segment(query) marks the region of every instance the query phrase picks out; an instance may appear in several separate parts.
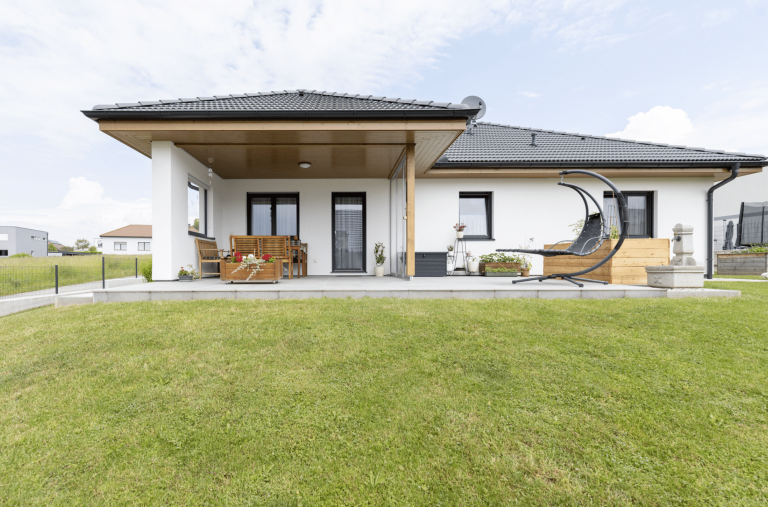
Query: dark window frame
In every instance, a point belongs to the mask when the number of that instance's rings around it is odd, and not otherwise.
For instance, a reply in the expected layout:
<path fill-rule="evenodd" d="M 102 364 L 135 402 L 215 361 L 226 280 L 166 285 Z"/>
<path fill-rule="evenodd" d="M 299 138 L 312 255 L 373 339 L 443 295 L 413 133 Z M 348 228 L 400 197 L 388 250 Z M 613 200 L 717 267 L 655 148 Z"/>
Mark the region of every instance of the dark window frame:
<path fill-rule="evenodd" d="M 8 250 L 0 250 L 0 257 L 7 257 L 8 255 Z"/>
<path fill-rule="evenodd" d="M 622 191 L 622 193 L 625 197 L 636 196 L 641 196 L 646 197 L 646 234 L 640 235 L 628 235 L 627 238 L 642 239 L 654 238 L 654 191 Z M 604 191 L 603 197 L 611 199 L 614 197 L 614 192 L 610 191 Z"/>
<path fill-rule="evenodd" d="M 300 238 L 300 193 L 296 192 L 248 192 L 246 200 L 246 214 L 247 218 L 246 235 L 251 235 L 252 217 L 252 209 L 251 202 L 253 198 L 271 198 L 271 214 L 272 218 L 271 229 L 271 235 L 276 236 L 277 221 L 276 199 L 280 197 L 296 197 L 296 236 Z"/>
<path fill-rule="evenodd" d="M 215 238 L 207 236 L 208 226 L 208 218 L 207 211 L 208 207 L 207 192 L 207 188 L 201 186 L 195 185 L 190 181 L 188 179 L 188 187 L 191 188 L 203 191 L 202 195 L 203 203 L 203 219 L 204 231 L 196 233 L 188 230 L 188 235 L 203 238 L 214 240 Z"/>
<path fill-rule="evenodd" d="M 483 198 L 485 199 L 487 235 L 473 235 L 465 233 L 464 238 L 465 240 L 478 241 L 495 241 L 493 226 L 493 191 L 459 191 L 459 220 L 461 220 L 461 198 Z"/>
<path fill-rule="evenodd" d="M 331 231 L 332 261 L 332 273 L 367 273 L 367 201 L 366 192 L 332 192 L 331 205 Z M 336 264 L 335 231 L 335 199 L 338 197 L 362 197 L 363 210 L 362 217 L 362 239 L 363 243 L 362 264 L 362 269 L 358 270 L 340 270 L 333 268 Z"/>

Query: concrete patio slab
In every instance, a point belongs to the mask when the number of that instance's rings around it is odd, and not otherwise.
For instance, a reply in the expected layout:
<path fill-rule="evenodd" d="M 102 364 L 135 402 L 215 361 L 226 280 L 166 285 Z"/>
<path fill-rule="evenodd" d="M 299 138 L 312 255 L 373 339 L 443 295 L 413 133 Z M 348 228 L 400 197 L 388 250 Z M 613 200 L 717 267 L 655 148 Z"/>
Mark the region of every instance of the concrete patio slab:
<path fill-rule="evenodd" d="M 391 277 L 353 276 L 311 276 L 306 278 L 282 279 L 277 284 L 249 283 L 225 283 L 215 278 L 207 278 L 190 283 L 162 282 L 94 291 L 94 301 L 104 302 L 162 300 L 232 299 L 304 299 L 330 297 L 337 298 L 382 298 L 393 297 L 413 299 L 453 299 L 531 298 L 552 299 L 602 299 L 664 297 L 682 298 L 687 297 L 739 297 L 740 291 L 705 289 L 675 291 L 644 286 L 587 284 L 581 288 L 565 281 L 555 280 L 517 284 L 512 284 L 509 279 L 466 276 L 438 278 L 414 278 L 409 281 Z"/>

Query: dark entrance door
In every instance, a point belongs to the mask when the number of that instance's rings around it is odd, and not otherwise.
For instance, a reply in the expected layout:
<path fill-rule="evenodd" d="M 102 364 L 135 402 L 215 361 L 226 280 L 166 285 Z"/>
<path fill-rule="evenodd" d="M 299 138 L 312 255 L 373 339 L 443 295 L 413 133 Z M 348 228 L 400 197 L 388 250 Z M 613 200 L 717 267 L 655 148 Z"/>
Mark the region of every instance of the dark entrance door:
<path fill-rule="evenodd" d="M 366 193 L 348 193 L 334 192 L 332 196 L 332 216 L 333 232 L 332 243 L 333 247 L 332 260 L 332 271 L 337 272 L 366 272 L 365 256 L 366 248 Z"/>

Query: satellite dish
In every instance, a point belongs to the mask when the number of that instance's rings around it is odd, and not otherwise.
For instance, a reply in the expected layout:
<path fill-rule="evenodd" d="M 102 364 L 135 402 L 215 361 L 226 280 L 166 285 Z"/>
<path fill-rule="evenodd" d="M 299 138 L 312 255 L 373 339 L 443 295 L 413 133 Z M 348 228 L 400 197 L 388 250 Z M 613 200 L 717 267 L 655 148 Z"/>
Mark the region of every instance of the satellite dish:
<path fill-rule="evenodd" d="M 487 107 L 485 101 L 479 97 L 475 96 L 468 96 L 462 100 L 462 104 L 468 105 L 471 109 L 480 109 L 480 110 L 475 117 L 475 120 L 479 119 L 483 117 L 486 111 Z"/>

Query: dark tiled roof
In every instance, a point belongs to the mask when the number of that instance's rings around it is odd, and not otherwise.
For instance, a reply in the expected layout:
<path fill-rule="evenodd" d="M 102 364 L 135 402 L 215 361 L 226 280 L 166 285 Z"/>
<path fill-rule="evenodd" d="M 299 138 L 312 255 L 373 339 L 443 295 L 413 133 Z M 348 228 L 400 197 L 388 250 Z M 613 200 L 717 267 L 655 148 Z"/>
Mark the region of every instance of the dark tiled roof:
<path fill-rule="evenodd" d="M 434 168 L 468 167 L 597 166 L 610 166 L 615 167 L 630 166 L 637 167 L 718 165 L 723 163 L 740 162 L 746 165 L 767 165 L 764 156 L 687 147 L 643 142 L 546 130 L 542 130 L 479 122 L 471 134 L 463 133 L 435 164 Z M 536 146 L 532 145 L 532 134 L 536 135 Z"/>
<path fill-rule="evenodd" d="M 141 117 L 156 118 L 226 118 L 311 117 L 470 117 L 478 111 L 464 104 L 456 103 L 444 103 L 387 97 L 308 90 L 285 90 L 279 91 L 208 97 L 187 98 L 129 103 L 104 104 L 95 106 L 89 111 L 82 111 L 85 115 L 94 119 L 111 118 L 137 118 Z"/>

